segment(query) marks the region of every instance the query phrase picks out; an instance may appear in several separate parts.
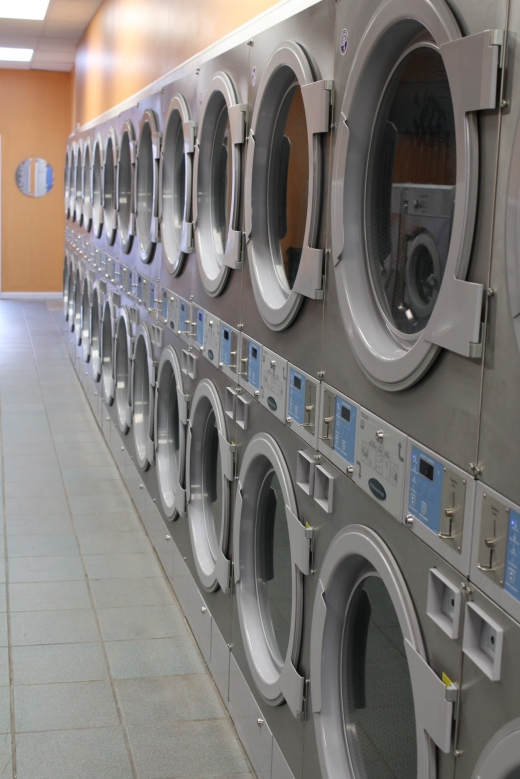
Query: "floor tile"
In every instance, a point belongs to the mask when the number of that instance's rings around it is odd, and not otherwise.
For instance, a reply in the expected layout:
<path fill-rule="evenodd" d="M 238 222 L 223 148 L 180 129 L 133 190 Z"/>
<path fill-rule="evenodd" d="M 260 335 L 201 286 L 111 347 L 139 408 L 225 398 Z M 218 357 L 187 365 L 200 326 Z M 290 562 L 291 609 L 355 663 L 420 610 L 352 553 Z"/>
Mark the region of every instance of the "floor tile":
<path fill-rule="evenodd" d="M 207 674 L 158 677 L 117 680 L 116 685 L 117 694 L 125 725 L 148 724 L 179 720 L 205 720 L 225 717 L 225 711 L 220 698 Z"/>
<path fill-rule="evenodd" d="M 8 641 L 7 618 L 7 613 L 0 613 L 0 647 L 8 647 Z"/>
<path fill-rule="evenodd" d="M 144 532 L 141 530 L 138 532 L 112 532 L 79 534 L 79 541 L 81 552 L 85 555 L 134 553 L 151 552 L 151 544 Z"/>
<path fill-rule="evenodd" d="M 10 733 L 11 731 L 10 693 L 10 689 L 8 686 L 0 687 L 0 734 Z M 0 767 L 1 769 L 1 745 L 0 747 Z M 0 777 L 2 775 L 0 770 Z M 0 739 L 0 745 L 2 740 Z"/>
<path fill-rule="evenodd" d="M 67 609 L 89 609 L 91 604 L 87 586 L 85 581 L 74 581 L 58 582 L 45 582 L 14 583 L 9 586 L 10 611 L 51 611 Z"/>
<path fill-rule="evenodd" d="M 21 470 L 29 474 L 33 469 L 38 471 L 47 469 L 48 468 L 59 469 L 57 457 L 52 446 L 49 453 L 45 453 L 41 454 L 34 451 L 34 447 L 31 447 L 31 453 L 21 453 L 10 452 L 5 458 L 6 470 L 8 467 L 11 472 L 15 471 L 19 472 Z"/>
<path fill-rule="evenodd" d="M 41 497 L 45 498 L 54 496 L 58 497 L 65 498 L 65 491 L 60 478 L 49 481 L 33 481 L 30 472 L 27 472 L 25 482 L 5 480 L 4 491 L 6 498 Z"/>
<path fill-rule="evenodd" d="M 27 646 L 17 646 L 12 648 L 13 681 L 15 685 L 60 683 L 82 681 L 95 681 L 108 679 L 108 673 L 102 648 L 100 643 L 83 643 L 79 644 L 62 644 Z"/>
<path fill-rule="evenodd" d="M 21 734 L 17 736 L 17 779 L 84 779 L 133 779 L 123 734 L 120 728 L 100 728 L 91 730 L 79 730 Z"/>
<path fill-rule="evenodd" d="M 22 645 L 33 645 L 98 642 L 99 638 L 98 629 L 93 610 L 85 609 L 75 610 L 71 609 L 55 611 L 13 612 L 11 616 L 11 642 L 13 646 Z"/>
<path fill-rule="evenodd" d="M 138 579 L 93 580 L 91 586 L 97 608 L 110 608 L 162 605 L 175 603 L 171 590 L 163 575 L 161 577 Z"/>
<path fill-rule="evenodd" d="M 84 581 L 85 577 L 80 556 L 56 557 L 49 557 L 17 557 L 9 560 L 9 579 L 11 583 L 28 582 L 46 582 L 79 580 Z"/>
<path fill-rule="evenodd" d="M 205 666 L 192 637 L 181 638 L 107 642 L 106 647 L 114 679 L 135 678 L 181 674 L 205 673 Z"/>
<path fill-rule="evenodd" d="M 7 647 L 2 647 L 0 650 L 0 686 L 6 686 L 10 684 L 9 661 L 8 651 Z"/>
<path fill-rule="evenodd" d="M 197 776 L 221 774 L 228 776 L 240 772 L 247 772 L 249 765 L 230 725 L 227 721 L 217 720 L 212 722 L 182 722 L 159 725 L 131 726 L 128 730 L 131 745 L 140 779 L 173 779 L 177 777 L 189 775 Z"/>
<path fill-rule="evenodd" d="M 103 512 L 116 512 L 126 511 L 131 512 L 134 510 L 131 498 L 125 490 L 126 494 L 116 495 L 69 496 L 69 503 L 74 516 L 82 513 Z"/>
<path fill-rule="evenodd" d="M 98 609 L 98 616 L 105 641 L 159 638 L 170 638 L 188 635 L 185 619 L 176 604 L 165 606 L 150 606 L 108 609 Z"/>
<path fill-rule="evenodd" d="M 110 480 L 120 478 L 118 469 L 114 464 L 111 468 L 99 467 L 81 468 L 68 466 L 64 466 L 62 469 L 63 480 L 66 485 L 79 480 L 87 479 L 91 482 L 95 480 L 100 481 Z"/>
<path fill-rule="evenodd" d="M 6 612 L 7 611 L 6 602 L 6 585 L 4 584 L 0 584 L 0 613 Z"/>
<path fill-rule="evenodd" d="M 30 515 L 34 515 L 39 513 L 46 514 L 59 512 L 60 514 L 68 511 L 67 497 L 64 494 L 55 496 L 45 497 L 5 498 L 5 507 L 6 515 L 17 516 Z"/>
<path fill-rule="evenodd" d="M 93 513 L 78 514 L 74 516 L 74 522 L 78 534 L 113 532 L 144 532 L 141 522 L 133 508 L 131 512 Z"/>
<path fill-rule="evenodd" d="M 91 480 L 86 478 L 83 480 L 77 480 L 72 482 L 67 485 L 67 493 L 71 498 L 82 497 L 115 496 L 122 496 L 128 499 L 128 492 L 124 484 L 121 479 L 103 480 Z M 76 513 L 80 513 L 76 508 Z"/>
<path fill-rule="evenodd" d="M 0 776 L 3 779 L 10 779 L 13 775 L 11 734 L 7 733 L 0 736 Z"/>
<path fill-rule="evenodd" d="M 75 536 L 71 534 L 67 535 L 61 535 L 52 534 L 48 535 L 16 535 L 8 537 L 8 553 L 10 558 L 17 557 L 44 556 L 44 557 L 55 556 L 67 556 L 80 554 L 78 548 Z"/>
<path fill-rule="evenodd" d="M 72 535 L 74 532 L 72 521 L 67 514 L 50 517 L 7 517 L 6 522 L 7 530 L 7 534 L 11 536 L 18 535 L 30 536 L 33 535 Z"/>
<path fill-rule="evenodd" d="M 14 687 L 15 728 L 18 732 L 69 730 L 73 729 L 115 727 L 119 726 L 119 719 L 110 682 L 90 682 L 82 683 L 31 685 Z"/>
<path fill-rule="evenodd" d="M 163 573 L 154 553 L 150 553 L 87 555 L 83 556 L 89 579 L 129 578 L 158 577 Z"/>
<path fill-rule="evenodd" d="M 6 463 L 4 470 L 5 484 L 10 484 L 21 483 L 26 484 L 29 479 L 32 483 L 51 482 L 61 481 L 61 473 L 59 467 L 51 465 L 29 469 L 25 467 L 13 467 Z"/>

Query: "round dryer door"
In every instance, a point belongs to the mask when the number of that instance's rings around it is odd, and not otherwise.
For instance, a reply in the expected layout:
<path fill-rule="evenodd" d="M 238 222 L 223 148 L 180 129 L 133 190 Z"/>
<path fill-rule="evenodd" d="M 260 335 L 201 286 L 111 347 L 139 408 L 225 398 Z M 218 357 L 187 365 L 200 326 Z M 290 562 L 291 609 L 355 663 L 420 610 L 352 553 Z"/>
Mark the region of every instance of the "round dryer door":
<path fill-rule="evenodd" d="M 258 88 L 248 145 L 245 184 L 245 225 L 250 271 L 255 299 L 262 317 L 268 326 L 275 330 L 281 330 L 289 326 L 295 317 L 305 296 L 315 298 L 322 286 L 323 253 L 318 247 L 322 211 L 323 151 L 320 135 L 329 131 L 330 91 L 324 82 L 319 82 L 304 50 L 296 43 L 289 42 L 281 45 L 271 57 Z"/>
<path fill-rule="evenodd" d="M 79 226 L 83 226 L 83 179 L 84 157 L 83 152 L 84 146 L 83 141 L 80 141 L 78 145 L 76 170 L 75 191 L 75 206 L 76 220 Z"/>
<path fill-rule="evenodd" d="M 231 488 L 233 477 L 233 458 L 227 434 L 225 418 L 221 400 L 213 383 L 208 380 L 203 380 L 198 384 L 193 397 L 188 428 L 187 458 L 188 514 L 190 533 L 195 563 L 201 583 L 206 590 L 213 591 L 219 587 L 228 592 L 230 585 L 230 562 L 226 556 L 229 538 Z"/>
<path fill-rule="evenodd" d="M 117 228 L 116 193 L 117 171 L 117 140 L 114 128 L 110 128 L 106 143 L 103 174 L 103 206 L 105 230 L 109 245 L 113 245 L 116 236 Z"/>
<path fill-rule="evenodd" d="M 67 295 L 68 305 L 68 313 L 67 320 L 69 324 L 70 331 L 73 332 L 75 325 L 75 312 L 74 308 L 75 302 L 75 292 L 74 288 L 75 282 L 75 268 L 76 262 L 73 254 L 69 265 L 68 282 L 68 291 Z"/>
<path fill-rule="evenodd" d="M 92 178 L 92 147 L 90 139 L 87 139 L 84 146 L 83 159 L 82 193 L 83 207 L 83 225 L 87 233 L 90 232 L 92 225 L 92 198 L 91 194 Z"/>
<path fill-rule="evenodd" d="M 149 331 L 146 325 L 142 324 L 138 326 L 136 334 L 133 364 L 132 400 L 133 406 L 133 429 L 137 463 L 142 470 L 147 470 L 154 461 L 154 413 L 156 365 L 153 359 L 152 345 Z"/>
<path fill-rule="evenodd" d="M 74 326 L 75 340 L 78 347 L 81 343 L 82 337 L 82 280 L 79 265 L 75 273 L 74 288 Z"/>
<path fill-rule="evenodd" d="M 64 200 L 65 214 L 67 219 L 70 218 L 70 204 L 69 200 L 70 196 L 70 181 L 71 159 L 71 150 L 67 146 L 65 158 L 64 175 Z"/>
<path fill-rule="evenodd" d="M 87 275 L 84 277 L 82 286 L 81 307 L 81 340 L 83 356 L 85 362 L 90 361 L 91 347 L 91 283 Z"/>
<path fill-rule="evenodd" d="M 187 397 L 184 393 L 181 370 L 175 351 L 171 346 L 167 346 L 162 353 L 158 369 L 155 405 L 155 433 L 157 478 L 162 507 L 167 517 L 172 519 L 185 512 L 186 496 L 185 487 L 185 459 L 187 412 Z"/>
<path fill-rule="evenodd" d="M 328 549 L 320 572 L 313 613 L 311 633 L 311 693 L 320 762 L 324 779 L 341 776 L 347 779 L 379 779 L 383 776 L 404 779 L 431 779 L 435 778 L 435 746 L 449 754 L 452 748 L 453 703 L 448 702 L 445 684 L 427 663 L 419 624 L 405 580 L 389 549 L 375 532 L 365 526 L 352 525 L 338 533 Z"/>
<path fill-rule="evenodd" d="M 339 305 L 355 355 L 371 381 L 387 390 L 399 390 L 412 385 L 424 374 L 442 347 L 467 357 L 479 341 L 483 286 L 465 282 L 473 239 L 478 189 L 478 157 L 477 110 L 496 107 L 498 47 L 493 46 L 488 32 L 464 39 L 448 5 L 422 0 L 390 0 L 380 6 L 361 39 L 348 79 L 338 124 L 333 170 L 332 245 Z"/>
<path fill-rule="evenodd" d="M 66 322 L 68 319 L 69 313 L 68 298 L 68 294 L 70 267 L 70 261 L 67 251 L 64 258 L 63 275 L 63 310 Z"/>
<path fill-rule="evenodd" d="M 131 425 L 131 365 L 133 345 L 131 322 L 127 308 L 123 307 L 120 311 L 116 326 L 115 345 L 115 400 L 118 425 L 121 432 L 126 435 Z"/>
<path fill-rule="evenodd" d="M 191 213 L 192 207 L 192 163 L 195 135 L 195 124 L 191 119 L 188 105 L 183 95 L 177 94 L 172 99 L 169 107 L 161 154 L 161 235 L 163 246 L 165 266 L 174 277 L 181 274 L 186 255 L 194 250 Z"/>
<path fill-rule="evenodd" d="M 160 144 L 160 135 L 157 129 L 157 122 L 154 112 L 146 109 L 141 119 L 137 151 L 136 172 L 136 227 L 140 256 L 143 262 L 148 263 L 152 261 L 159 236 L 158 203 Z"/>
<path fill-rule="evenodd" d="M 91 371 L 92 377 L 95 382 L 100 382 L 102 369 L 101 356 L 102 311 L 102 298 L 96 281 L 93 286 L 92 293 L 91 318 L 90 323 L 90 339 Z"/>
<path fill-rule="evenodd" d="M 94 236 L 100 239 L 103 227 L 103 162 L 104 158 L 103 149 L 103 141 L 99 133 L 94 144 L 93 152 L 91 189 L 92 209 L 92 221 Z"/>
<path fill-rule="evenodd" d="M 520 775 L 520 719 L 516 719 L 500 730 L 486 746 L 472 775 L 472 779 L 519 779 Z"/>
<path fill-rule="evenodd" d="M 114 364 L 114 335 L 115 309 L 111 293 L 107 293 L 103 308 L 103 315 L 101 331 L 101 374 L 103 394 L 103 399 L 108 406 L 113 404 L 115 393 Z"/>
<path fill-rule="evenodd" d="M 136 150 L 135 134 L 132 123 L 128 119 L 124 125 L 122 133 L 117 174 L 117 209 L 119 233 L 123 253 L 128 254 L 131 249 L 135 232 L 134 189 Z"/>
<path fill-rule="evenodd" d="M 69 207 L 70 217 L 74 222 L 76 219 L 76 197 L 77 181 L 78 169 L 77 165 L 78 159 L 78 144 L 74 141 L 72 148 L 70 167 L 69 199 Z"/>
<path fill-rule="evenodd" d="M 233 537 L 234 569 L 240 626 L 248 663 L 256 685 L 262 696 L 269 704 L 276 705 L 286 701 L 295 717 L 303 710 L 304 679 L 296 671 L 300 651 L 303 607 L 303 575 L 309 573 L 310 541 L 305 527 L 299 520 L 294 492 L 289 472 L 280 449 L 271 436 L 261 433 L 253 437 L 246 449 L 241 467 L 235 505 Z"/>
<path fill-rule="evenodd" d="M 230 269 L 235 268 L 240 259 L 241 235 L 239 221 L 240 207 L 241 150 L 245 140 L 245 105 L 239 104 L 235 87 L 228 75 L 219 71 L 213 78 L 207 91 L 201 110 L 201 122 L 195 151 L 194 174 L 193 218 L 199 270 L 204 287 L 212 297 L 221 294 L 228 280 Z"/>

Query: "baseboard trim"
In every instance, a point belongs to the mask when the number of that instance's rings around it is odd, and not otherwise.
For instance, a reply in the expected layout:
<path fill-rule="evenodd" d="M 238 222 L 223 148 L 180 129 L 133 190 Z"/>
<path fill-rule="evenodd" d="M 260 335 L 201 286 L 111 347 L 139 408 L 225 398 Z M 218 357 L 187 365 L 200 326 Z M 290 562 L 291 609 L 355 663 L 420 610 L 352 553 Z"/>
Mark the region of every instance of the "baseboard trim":
<path fill-rule="evenodd" d="M 60 292 L 0 292 L 0 299 L 13 300 L 51 300 L 60 299 L 64 293 Z"/>

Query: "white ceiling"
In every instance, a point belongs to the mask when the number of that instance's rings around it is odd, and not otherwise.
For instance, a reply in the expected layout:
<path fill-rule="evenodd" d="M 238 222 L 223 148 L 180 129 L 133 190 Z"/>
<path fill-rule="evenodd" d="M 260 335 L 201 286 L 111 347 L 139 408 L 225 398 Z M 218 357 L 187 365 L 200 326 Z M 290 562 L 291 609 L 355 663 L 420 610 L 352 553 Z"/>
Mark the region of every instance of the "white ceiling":
<path fill-rule="evenodd" d="M 28 63 L 20 63 L 0 62 L 0 67 L 7 68 L 64 71 L 70 71 L 74 65 L 76 47 L 85 29 L 103 0 L 50 0 L 45 20 L 39 21 L 8 19 L 0 19 L 0 46 L 28 48 L 35 49 L 32 61 Z"/>

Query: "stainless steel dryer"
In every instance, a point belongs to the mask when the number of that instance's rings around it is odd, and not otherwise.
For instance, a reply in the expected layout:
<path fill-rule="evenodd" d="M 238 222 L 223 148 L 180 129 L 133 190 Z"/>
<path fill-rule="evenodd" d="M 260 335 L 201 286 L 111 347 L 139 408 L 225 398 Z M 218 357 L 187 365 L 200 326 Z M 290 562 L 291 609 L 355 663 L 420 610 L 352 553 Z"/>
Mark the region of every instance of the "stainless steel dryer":
<path fill-rule="evenodd" d="M 332 171 L 331 250 L 328 266 L 322 367 L 326 382 L 429 449 L 470 474 L 475 464 L 482 366 L 482 325 L 489 267 L 500 118 L 499 104 L 503 41 L 508 1 L 481 5 L 465 0 L 399 0 L 360 2 L 338 4 L 335 49 L 336 125 Z"/>
<path fill-rule="evenodd" d="M 116 309 L 114 303 L 112 292 L 109 291 L 105 293 L 102 305 L 102 316 L 100 346 L 102 394 L 103 400 L 106 406 L 111 406 L 114 400 L 115 394 L 114 359 L 114 340 L 116 317 Z"/>
<path fill-rule="evenodd" d="M 94 385 L 100 382 L 102 370 L 101 346 L 103 322 L 103 294 L 100 288 L 98 279 L 92 285 L 90 324 L 90 354 L 91 374 Z"/>
<path fill-rule="evenodd" d="M 121 134 L 117 172 L 116 200 L 117 224 L 121 248 L 124 255 L 128 255 L 132 248 L 136 228 L 135 223 L 135 168 L 137 147 L 133 122 L 128 117 L 124 122 Z"/>
<path fill-rule="evenodd" d="M 252 108 L 251 128 L 248 136 L 244 191 L 245 268 L 243 275 L 241 322 L 245 334 L 255 342 L 272 350 L 315 377 L 321 367 L 321 341 L 323 332 L 324 260 L 329 203 L 328 199 L 333 87 L 334 37 L 336 3 L 325 0 L 252 38 L 249 68 L 249 102 Z"/>
<path fill-rule="evenodd" d="M 135 204 L 137 241 L 140 260 L 147 265 L 153 261 L 160 235 L 159 230 L 159 187 L 160 135 L 157 115 L 160 97 L 156 96 L 142 101 L 139 107 L 140 115 L 139 132 L 137 146 L 135 172 Z"/>
<path fill-rule="evenodd" d="M 92 198 L 91 194 L 92 178 L 92 144 L 91 137 L 87 136 L 84 141 L 83 154 L 82 190 L 83 212 L 83 226 L 86 233 L 90 233 L 92 226 Z"/>
<path fill-rule="evenodd" d="M 102 133 L 98 131 L 93 142 L 91 177 L 92 229 L 94 238 L 99 239 L 101 236 L 103 228 L 103 181 L 104 147 Z"/>
<path fill-rule="evenodd" d="M 64 200 L 65 214 L 67 219 L 70 219 L 70 189 L 71 167 L 71 160 L 72 152 L 71 145 L 67 145 L 65 155 L 64 180 Z"/>
<path fill-rule="evenodd" d="M 115 333 L 115 350 L 114 363 L 115 385 L 115 403 L 117 422 L 120 432 L 124 435 L 129 432 L 132 422 L 132 385 L 132 365 L 134 342 L 134 328 L 130 318 L 130 314 L 127 306 L 122 306 L 118 311 Z"/>
<path fill-rule="evenodd" d="M 105 229 L 105 233 L 106 241 L 110 247 L 114 244 L 117 232 L 117 207 L 116 190 L 118 178 L 118 145 L 116 131 L 112 125 L 108 131 L 105 142 L 104 160 L 103 169 L 103 218 Z"/>
<path fill-rule="evenodd" d="M 81 342 L 83 359 L 85 363 L 90 362 L 91 352 L 91 331 L 92 295 L 93 273 L 86 271 L 82 282 L 81 303 Z"/>
<path fill-rule="evenodd" d="M 76 221 L 79 227 L 83 227 L 83 186 L 84 164 L 84 143 L 83 138 L 80 138 L 77 143 L 76 172 L 75 170 L 75 191 L 74 195 L 75 201 L 75 215 Z"/>
<path fill-rule="evenodd" d="M 65 320 L 67 321 L 69 316 L 68 293 L 69 295 L 69 278 L 71 270 L 71 263 L 68 248 L 65 248 L 64 259 L 63 272 L 62 276 L 63 282 L 63 308 Z"/>
<path fill-rule="evenodd" d="M 78 141 L 74 140 L 71 147 L 70 164 L 69 202 L 69 212 L 70 218 L 74 223 L 76 220 L 76 196 L 78 172 Z"/>
<path fill-rule="evenodd" d="M 304 756 L 304 777 L 398 778 L 430 779 L 453 776 L 456 703 L 461 676 L 462 614 L 466 584 L 462 577 L 437 554 L 388 515 L 346 476 L 329 463 L 308 461 L 304 486 L 313 494 L 318 508 L 314 520 L 312 624 L 306 630 L 303 652 L 310 666 L 310 694 Z M 303 620 L 311 620 L 308 610 Z"/>

